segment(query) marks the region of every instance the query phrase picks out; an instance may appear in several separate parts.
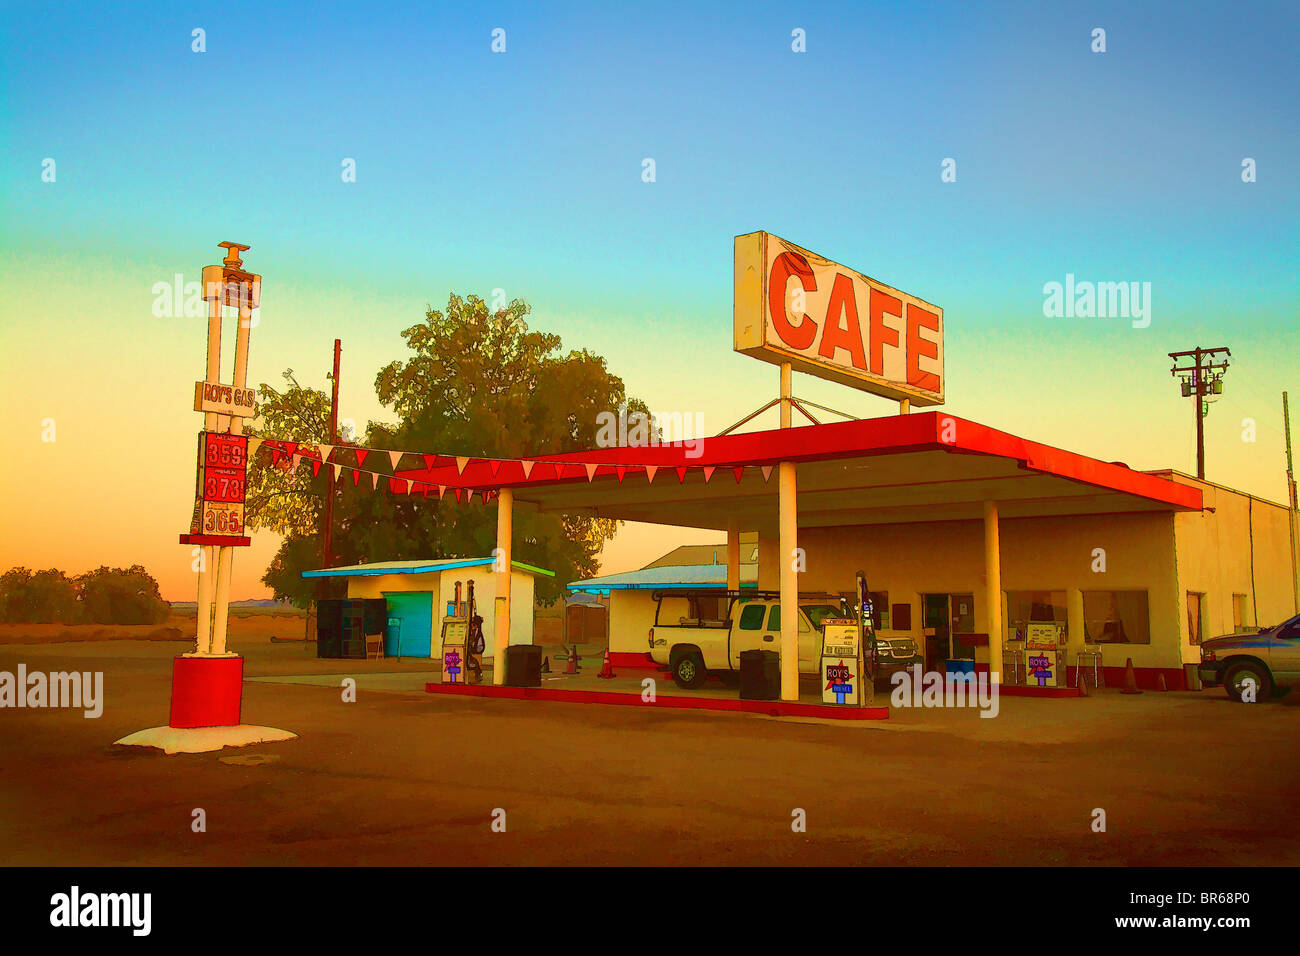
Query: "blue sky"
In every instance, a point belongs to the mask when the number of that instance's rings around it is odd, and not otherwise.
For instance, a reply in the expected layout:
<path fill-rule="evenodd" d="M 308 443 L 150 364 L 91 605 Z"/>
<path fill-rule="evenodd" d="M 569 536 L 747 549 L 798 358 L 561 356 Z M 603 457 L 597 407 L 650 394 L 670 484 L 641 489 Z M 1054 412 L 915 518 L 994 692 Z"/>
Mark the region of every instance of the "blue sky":
<path fill-rule="evenodd" d="M 399 332 L 452 292 L 522 296 L 534 306 L 533 323 L 601 354 L 653 408 L 703 409 L 714 432 L 774 395 L 776 370 L 731 352 L 732 236 L 763 228 L 945 307 L 950 411 L 1134 467 L 1192 468 L 1190 413 L 1169 376 L 1165 352 L 1199 345 L 1233 347 L 1226 397 L 1207 422 L 1211 479 L 1282 498 L 1279 392 L 1297 396 L 1297 109 L 1300 7 L 1293 3 L 550 4 L 74 4 L 7 4 L 0 18 L 6 52 L 0 91 L 0 251 L 6 258 L 0 340 L 8 356 L 0 398 L 20 416 L 64 400 L 69 418 L 94 412 L 61 393 L 60 383 L 102 378 L 134 409 L 156 403 L 158 384 L 130 361 L 104 362 L 106 343 L 192 382 L 201 365 L 199 329 L 148 318 L 153 282 L 196 273 L 227 237 L 253 245 L 247 263 L 266 277 L 250 378 L 275 383 L 286 366 L 321 385 L 334 335 L 345 340 L 344 417 L 384 417 L 372 394 L 376 369 L 403 354 Z M 1153 283 L 1153 325 L 1140 331 L 1119 320 L 1044 319 L 1042 286 L 1069 273 L 1083 279 Z M 801 376 L 797 393 L 863 415 L 890 413 L 892 404 Z M 140 426 L 160 445 L 182 440 L 195 424 L 178 411 Z M 1259 419 L 1259 443 L 1243 445 L 1238 422 Z M 1241 182 L 1242 158 L 1256 159 L 1258 182 Z M 940 162 L 956 159 L 957 182 L 940 182 Z M 1107 52 L 1090 52 L 1093 28 L 1106 29 Z M 44 158 L 57 160 L 57 183 L 40 181 Z M 491 53 L 491 30 L 506 30 L 506 53 Z M 193 28 L 206 29 L 206 53 L 191 52 Z M 340 181 L 343 159 L 356 160 L 356 183 Z M 806 31 L 807 53 L 791 52 L 793 29 Z M 642 159 L 655 159 L 656 182 L 641 181 Z"/>

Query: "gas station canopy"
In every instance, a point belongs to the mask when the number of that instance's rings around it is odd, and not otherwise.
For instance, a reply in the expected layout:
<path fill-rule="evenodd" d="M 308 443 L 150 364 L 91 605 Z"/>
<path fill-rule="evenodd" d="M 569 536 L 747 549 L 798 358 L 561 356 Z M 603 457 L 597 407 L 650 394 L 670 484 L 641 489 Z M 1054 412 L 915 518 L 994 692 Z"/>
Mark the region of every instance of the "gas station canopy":
<path fill-rule="evenodd" d="M 745 528 L 771 524 L 777 512 L 777 483 L 763 473 L 785 460 L 798 463 L 798 526 L 803 527 L 982 519 L 984 502 L 995 501 L 1002 518 L 1142 512 L 1200 511 L 1203 502 L 1199 488 L 1038 443 L 938 411 L 702 438 L 697 443 L 604 448 L 514 461 L 469 460 L 461 472 L 454 463 L 401 471 L 395 477 L 481 491 L 512 488 L 517 507 L 675 526 L 720 529 L 733 520 Z"/>

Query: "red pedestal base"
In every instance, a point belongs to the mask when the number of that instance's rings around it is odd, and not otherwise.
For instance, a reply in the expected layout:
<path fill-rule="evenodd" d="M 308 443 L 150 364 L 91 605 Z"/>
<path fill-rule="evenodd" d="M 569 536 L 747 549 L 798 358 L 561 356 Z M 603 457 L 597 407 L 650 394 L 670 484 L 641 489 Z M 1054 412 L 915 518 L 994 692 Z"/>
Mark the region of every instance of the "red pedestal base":
<path fill-rule="evenodd" d="M 190 728 L 235 726 L 241 724 L 243 657 L 175 657 L 174 662 L 170 717 L 169 725 L 173 728 Z"/>

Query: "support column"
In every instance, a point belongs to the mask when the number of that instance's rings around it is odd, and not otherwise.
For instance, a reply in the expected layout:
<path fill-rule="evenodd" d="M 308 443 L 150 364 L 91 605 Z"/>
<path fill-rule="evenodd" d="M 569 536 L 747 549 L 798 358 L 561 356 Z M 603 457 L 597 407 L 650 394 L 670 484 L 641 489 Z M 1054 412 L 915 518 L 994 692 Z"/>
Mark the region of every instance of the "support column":
<path fill-rule="evenodd" d="M 740 533 L 737 524 L 733 521 L 728 523 L 727 534 L 727 590 L 738 590 L 740 586 Z"/>
<path fill-rule="evenodd" d="M 790 363 L 782 363 L 780 367 L 780 427 L 785 428 L 791 427 L 792 421 L 792 408 L 790 400 L 792 396 L 792 367 Z"/>
<path fill-rule="evenodd" d="M 795 553 L 797 548 L 796 467 L 794 462 L 780 462 L 779 467 L 779 520 L 781 636 L 780 642 L 781 699 L 785 701 L 798 701 L 798 575 L 795 569 Z"/>
<path fill-rule="evenodd" d="M 201 563 L 198 573 L 197 600 L 197 636 L 195 654 L 199 656 L 211 654 L 213 603 L 216 586 L 219 549 L 211 546 L 203 546 L 200 552 Z M 222 323 L 222 303 L 220 297 L 214 293 L 214 297 L 208 299 L 208 334 L 205 381 L 214 383 L 220 381 L 220 362 Z M 212 411 L 204 415 L 204 431 L 216 431 L 218 424 L 218 415 Z M 203 291 L 206 296 L 210 291 L 205 287 Z M 208 277 L 205 269 L 205 284 Z"/>
<path fill-rule="evenodd" d="M 498 495 L 496 570 L 496 595 L 494 621 L 493 662 L 493 685 L 504 685 L 506 676 L 506 650 L 509 644 L 511 608 L 513 496 L 512 489 L 502 488 Z"/>
<path fill-rule="evenodd" d="M 1086 639 L 1086 628 L 1084 617 L 1083 592 L 1078 588 L 1068 588 L 1067 593 L 1067 622 L 1068 638 L 1065 650 L 1069 654 L 1074 654 L 1076 665 L 1078 662 L 1078 652 L 1082 649 Z M 1061 662 L 1060 672 L 1066 676 L 1068 685 L 1068 669 L 1069 665 L 1068 656 L 1066 660 Z M 1076 685 L 1080 677 L 1076 674 Z"/>
<path fill-rule="evenodd" d="M 899 400 L 899 415 L 905 415 L 910 413 L 910 400 L 906 399 Z"/>
<path fill-rule="evenodd" d="M 212 656 L 227 656 L 226 647 L 230 585 L 234 547 L 220 547 L 213 549 L 217 554 L 215 597 L 215 610 L 210 652 Z"/>
<path fill-rule="evenodd" d="M 1003 642 L 1005 636 L 1002 618 L 1002 600 L 998 506 L 996 501 L 984 501 L 984 531 L 986 586 L 985 601 L 989 648 L 990 683 L 1001 683 Z"/>
<path fill-rule="evenodd" d="M 780 582 L 779 572 L 780 564 L 780 546 L 774 530 L 759 529 L 757 546 L 758 554 L 757 585 L 759 590 L 770 591 L 778 590 Z"/>

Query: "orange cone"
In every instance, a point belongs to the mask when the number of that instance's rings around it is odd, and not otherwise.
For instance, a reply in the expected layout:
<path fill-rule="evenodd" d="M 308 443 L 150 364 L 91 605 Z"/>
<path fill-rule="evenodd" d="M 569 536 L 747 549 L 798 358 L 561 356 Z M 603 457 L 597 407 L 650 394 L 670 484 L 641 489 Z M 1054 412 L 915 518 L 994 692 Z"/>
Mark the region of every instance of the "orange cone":
<path fill-rule="evenodd" d="M 1163 673 L 1159 673 L 1157 679 L 1157 683 L 1156 690 L 1163 692 L 1168 690 L 1166 679 Z"/>
<path fill-rule="evenodd" d="M 1126 665 L 1124 685 L 1120 693 L 1129 695 L 1140 694 L 1143 692 L 1137 688 L 1135 671 L 1131 657 L 1126 660 Z"/>
<path fill-rule="evenodd" d="M 609 651 L 607 647 L 603 656 L 603 661 L 601 669 L 597 676 L 600 678 L 612 678 L 617 676 L 613 670 L 612 663 Z"/>

